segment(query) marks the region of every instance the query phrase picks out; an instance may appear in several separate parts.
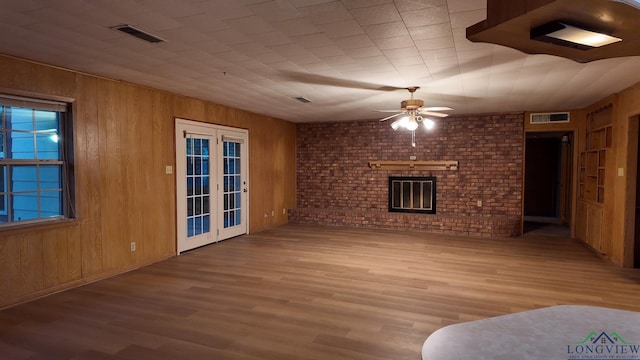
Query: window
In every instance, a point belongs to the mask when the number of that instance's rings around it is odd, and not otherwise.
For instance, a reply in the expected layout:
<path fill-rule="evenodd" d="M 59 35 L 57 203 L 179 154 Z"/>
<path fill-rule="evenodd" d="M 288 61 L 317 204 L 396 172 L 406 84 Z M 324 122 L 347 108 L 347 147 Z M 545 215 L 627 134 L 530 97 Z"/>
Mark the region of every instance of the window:
<path fill-rule="evenodd" d="M 436 177 L 389 177 L 389 212 L 402 212 L 421 213 L 436 214 Z"/>
<path fill-rule="evenodd" d="M 71 216 L 71 176 L 69 162 L 71 139 L 70 117 L 65 103 L 33 99 L 0 94 L 0 227 L 12 224 L 65 218 Z"/>

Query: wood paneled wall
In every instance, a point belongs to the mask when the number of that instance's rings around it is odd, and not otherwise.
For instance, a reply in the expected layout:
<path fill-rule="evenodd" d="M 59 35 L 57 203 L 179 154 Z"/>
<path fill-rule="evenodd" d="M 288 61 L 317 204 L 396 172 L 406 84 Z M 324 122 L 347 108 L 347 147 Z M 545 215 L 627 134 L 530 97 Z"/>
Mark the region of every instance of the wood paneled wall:
<path fill-rule="evenodd" d="M 628 267 L 633 266 L 635 222 L 635 191 L 637 172 L 637 160 L 638 128 L 637 122 L 640 111 L 640 84 L 637 84 L 617 94 L 616 99 L 617 108 L 614 109 L 613 130 L 613 161 L 614 167 L 609 185 L 613 188 L 614 192 L 612 196 L 611 211 L 611 218 L 612 258 L 615 262 Z M 622 167 L 624 176 L 619 176 L 618 171 Z"/>
<path fill-rule="evenodd" d="M 178 117 L 248 129 L 250 140 L 250 198 L 249 229 L 253 232 L 286 223 L 288 218 L 283 209 L 295 208 L 295 124 L 158 90 L 83 74 L 0 55 L 0 88 L 18 93 L 25 92 L 73 99 L 75 192 L 77 220 L 57 224 L 0 230 L 0 308 L 58 290 L 106 277 L 167 258 L 175 255 L 176 220 L 174 175 L 165 174 L 165 165 L 175 166 L 174 118 Z M 130 241 L 137 241 L 137 251 L 130 252 Z"/>
<path fill-rule="evenodd" d="M 599 210 L 594 209 L 595 204 L 587 204 L 579 201 L 576 222 L 577 236 L 601 252 L 607 258 L 619 265 L 627 267 L 633 266 L 634 259 L 635 213 L 635 201 L 637 169 L 636 155 L 638 141 L 637 136 L 637 116 L 640 112 L 640 83 L 610 96 L 586 108 L 581 112 L 580 139 L 584 148 L 587 114 L 592 113 L 606 106 L 611 106 L 611 128 L 612 132 L 611 147 L 607 149 L 604 185 L 605 198 Z"/>

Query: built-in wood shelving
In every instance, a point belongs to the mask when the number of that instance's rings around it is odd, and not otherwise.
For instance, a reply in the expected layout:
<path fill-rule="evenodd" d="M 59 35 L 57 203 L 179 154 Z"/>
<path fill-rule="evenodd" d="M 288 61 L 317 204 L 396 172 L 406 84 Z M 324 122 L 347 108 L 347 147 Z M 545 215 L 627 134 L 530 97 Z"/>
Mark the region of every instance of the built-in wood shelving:
<path fill-rule="evenodd" d="M 581 152 L 580 157 L 579 190 L 579 196 L 583 199 L 600 203 L 604 203 L 605 191 L 605 179 L 607 151 L 612 145 L 612 107 L 607 107 L 596 112 L 587 115 L 586 124 L 585 150 Z"/>
<path fill-rule="evenodd" d="M 458 161 L 423 161 L 411 160 L 409 161 L 370 161 L 368 164 L 371 169 L 378 170 L 458 170 Z"/>

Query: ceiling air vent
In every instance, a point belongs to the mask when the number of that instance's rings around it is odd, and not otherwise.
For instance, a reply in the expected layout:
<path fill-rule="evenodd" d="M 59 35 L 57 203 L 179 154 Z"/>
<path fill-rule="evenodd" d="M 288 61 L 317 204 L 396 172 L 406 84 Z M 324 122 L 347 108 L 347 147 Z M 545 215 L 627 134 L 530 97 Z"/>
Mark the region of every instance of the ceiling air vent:
<path fill-rule="evenodd" d="M 136 28 L 130 25 L 124 24 L 126 25 L 120 25 L 111 27 L 111 29 L 117 30 L 135 37 L 148 42 L 153 43 L 165 42 L 166 40 Z"/>
<path fill-rule="evenodd" d="M 292 99 L 296 100 L 302 103 L 310 103 L 311 101 L 310 99 L 300 96 L 298 97 L 292 97 Z"/>
<path fill-rule="evenodd" d="M 559 123 L 568 123 L 570 120 L 570 112 L 558 112 L 556 113 L 532 113 L 530 116 L 530 124 L 538 124 Z"/>

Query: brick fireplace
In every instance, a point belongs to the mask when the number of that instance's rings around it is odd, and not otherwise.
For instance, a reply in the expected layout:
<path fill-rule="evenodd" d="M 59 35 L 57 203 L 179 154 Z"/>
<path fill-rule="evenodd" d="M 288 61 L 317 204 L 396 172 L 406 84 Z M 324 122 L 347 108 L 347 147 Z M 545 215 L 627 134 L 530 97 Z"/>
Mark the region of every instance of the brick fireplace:
<path fill-rule="evenodd" d="M 416 147 L 411 147 L 411 132 L 392 131 L 388 125 L 375 121 L 309 123 L 297 125 L 297 207 L 289 212 L 289 222 L 411 230 L 462 235 L 509 237 L 519 235 L 522 203 L 523 161 L 523 113 L 505 113 L 491 115 L 450 117 L 438 120 L 436 129 L 430 132 L 420 129 L 416 131 Z M 401 213 L 389 211 L 389 177 L 437 177 L 437 213 Z M 408 160 L 413 156 L 418 160 L 450 160 L 459 162 L 459 167 L 454 170 L 397 170 L 373 169 L 367 165 L 369 161 L 383 160 L 387 161 Z"/>

